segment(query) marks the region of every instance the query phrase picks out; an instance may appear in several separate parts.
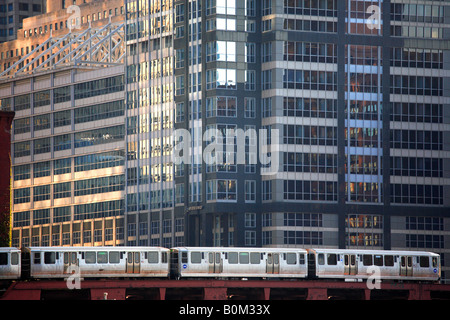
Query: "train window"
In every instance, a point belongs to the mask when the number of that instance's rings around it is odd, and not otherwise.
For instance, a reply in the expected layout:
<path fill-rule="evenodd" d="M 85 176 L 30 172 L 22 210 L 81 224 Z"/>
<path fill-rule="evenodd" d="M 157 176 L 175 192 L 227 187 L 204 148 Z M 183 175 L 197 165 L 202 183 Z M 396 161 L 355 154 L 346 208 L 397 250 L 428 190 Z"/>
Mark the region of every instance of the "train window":
<path fill-rule="evenodd" d="M 182 252 L 181 255 L 181 263 L 187 263 L 187 252 Z"/>
<path fill-rule="evenodd" d="M 86 264 L 95 264 L 96 262 L 96 253 L 94 252 L 85 252 L 85 260 Z"/>
<path fill-rule="evenodd" d="M 287 253 L 287 255 L 286 260 L 287 264 L 291 265 L 295 265 L 296 263 L 296 253 Z"/>
<path fill-rule="evenodd" d="M 0 253 L 0 265 L 7 265 L 8 263 L 8 254 L 6 253 Z"/>
<path fill-rule="evenodd" d="M 261 259 L 260 258 L 260 253 L 258 252 L 253 252 L 251 253 L 250 254 L 250 263 L 253 264 L 260 264 Z"/>
<path fill-rule="evenodd" d="M 134 262 L 135 264 L 139 264 L 140 262 L 140 258 L 141 254 L 139 252 L 135 252 L 134 255 Z"/>
<path fill-rule="evenodd" d="M 318 264 L 320 265 L 324 265 L 325 261 L 324 260 L 324 254 L 319 254 L 318 257 Z"/>
<path fill-rule="evenodd" d="M 330 265 L 337 265 L 337 255 L 335 254 L 327 254 L 327 264 Z"/>
<path fill-rule="evenodd" d="M 391 255 L 387 255 L 385 256 L 384 257 L 384 265 L 387 266 L 392 266 L 390 267 L 394 266 L 394 257 Z"/>
<path fill-rule="evenodd" d="M 152 252 L 148 252 L 147 259 L 148 257 L 148 263 L 150 263 L 154 264 L 158 263 L 158 252 L 154 251 Z"/>
<path fill-rule="evenodd" d="M 237 264 L 238 262 L 238 253 L 236 252 L 229 252 L 228 255 L 228 263 L 231 264 Z"/>
<path fill-rule="evenodd" d="M 437 268 L 438 266 L 438 259 L 437 257 L 433 257 L 432 260 L 433 268 Z"/>
<path fill-rule="evenodd" d="M 299 254 L 299 264 L 301 265 L 305 264 L 305 255 L 303 254 Z"/>
<path fill-rule="evenodd" d="M 108 263 L 108 256 L 107 252 L 97 252 L 97 263 L 103 263 L 101 264 Z"/>
<path fill-rule="evenodd" d="M 429 267 L 429 257 L 425 256 L 420 256 L 420 267 Z"/>
<path fill-rule="evenodd" d="M 383 256 L 379 255 L 375 255 L 374 258 L 374 265 L 379 266 L 383 266 Z"/>
<path fill-rule="evenodd" d="M 41 253 L 39 252 L 35 252 L 33 258 L 34 258 L 33 261 L 34 264 L 41 264 Z"/>
<path fill-rule="evenodd" d="M 162 252 L 161 255 L 161 263 L 168 263 L 168 257 L 167 252 Z"/>
<path fill-rule="evenodd" d="M 191 252 L 191 263 L 201 263 L 202 256 L 201 252 Z"/>
<path fill-rule="evenodd" d="M 114 251 L 109 253 L 109 263 L 116 264 L 120 262 L 120 253 L 118 252 L 114 252 Z"/>
<path fill-rule="evenodd" d="M 373 260 L 372 255 L 363 255 L 363 265 L 365 266 L 369 266 L 373 264 Z"/>
<path fill-rule="evenodd" d="M 239 252 L 239 263 L 242 264 L 248 264 L 249 262 L 249 253 L 247 252 Z"/>
<path fill-rule="evenodd" d="M 13 252 L 12 254 L 11 252 L 11 265 L 18 265 L 19 263 L 19 256 L 17 252 Z"/>
<path fill-rule="evenodd" d="M 56 253 L 54 252 L 45 252 L 44 255 L 44 263 L 47 264 L 55 264 L 56 262 Z"/>

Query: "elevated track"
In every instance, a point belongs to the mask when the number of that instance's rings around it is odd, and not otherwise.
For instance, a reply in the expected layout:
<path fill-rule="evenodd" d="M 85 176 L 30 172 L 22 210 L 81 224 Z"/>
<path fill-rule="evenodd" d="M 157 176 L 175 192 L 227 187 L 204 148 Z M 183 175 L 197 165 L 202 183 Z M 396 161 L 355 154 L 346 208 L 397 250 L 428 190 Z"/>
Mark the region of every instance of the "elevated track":
<path fill-rule="evenodd" d="M 450 300 L 450 285 L 444 284 L 404 283 L 381 283 L 378 289 L 369 289 L 366 282 L 319 281 L 225 280 L 210 279 L 204 280 L 183 280 L 139 279 L 113 280 L 103 279 L 101 280 L 82 280 L 75 289 L 69 289 L 68 282 L 61 280 L 43 280 L 21 281 L 4 284 L 3 289 L 0 293 L 0 300 Z"/>

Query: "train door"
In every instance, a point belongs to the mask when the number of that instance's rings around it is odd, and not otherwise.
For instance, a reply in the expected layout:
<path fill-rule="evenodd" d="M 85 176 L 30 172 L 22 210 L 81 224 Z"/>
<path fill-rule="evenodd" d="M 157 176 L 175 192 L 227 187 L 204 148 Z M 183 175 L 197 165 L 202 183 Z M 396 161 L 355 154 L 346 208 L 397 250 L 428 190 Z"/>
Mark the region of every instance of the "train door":
<path fill-rule="evenodd" d="M 209 252 L 208 256 L 209 268 L 209 273 L 221 273 L 223 269 L 223 263 L 221 258 L 221 254 L 218 252 Z"/>
<path fill-rule="evenodd" d="M 279 273 L 280 266 L 279 253 L 268 253 L 266 263 L 266 272 L 269 274 L 279 274 Z"/>
<path fill-rule="evenodd" d="M 413 274 L 413 258 L 410 256 L 401 256 L 400 259 L 400 276 L 412 276 Z"/>
<path fill-rule="evenodd" d="M 140 252 L 129 252 L 128 251 L 127 256 L 126 273 L 130 273 L 131 274 L 135 273 L 140 273 Z"/>
<path fill-rule="evenodd" d="M 79 264 L 78 258 L 76 252 L 64 252 L 64 273 L 67 274 L 72 274 L 74 270 L 71 268 L 77 266 L 78 268 Z"/>
<path fill-rule="evenodd" d="M 344 274 L 347 275 L 356 275 L 357 273 L 357 266 L 356 255 L 354 254 L 347 254 L 345 255 L 344 256 Z"/>
<path fill-rule="evenodd" d="M 179 254 L 183 255 L 184 261 L 182 261 L 183 265 L 188 263 L 187 262 L 187 252 L 181 252 L 177 250 L 173 249 L 171 249 L 170 256 L 170 278 L 173 279 L 177 279 L 180 277 L 180 273 L 181 267 L 180 269 Z"/>

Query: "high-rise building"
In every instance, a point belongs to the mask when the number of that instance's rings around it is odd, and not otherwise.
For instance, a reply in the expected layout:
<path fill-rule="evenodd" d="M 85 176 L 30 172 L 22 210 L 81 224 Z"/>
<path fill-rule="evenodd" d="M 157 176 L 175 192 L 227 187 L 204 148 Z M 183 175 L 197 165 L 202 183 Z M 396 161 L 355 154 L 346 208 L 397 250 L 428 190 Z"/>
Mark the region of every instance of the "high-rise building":
<path fill-rule="evenodd" d="M 0 42 L 10 41 L 16 39 L 18 31 L 23 28 L 23 20 L 27 18 L 32 16 L 39 15 L 45 12 L 46 5 L 46 1 L 42 0 L 10 0 L 6 1 L 2 1 L 0 5 Z"/>
<path fill-rule="evenodd" d="M 43 69 L 52 57 L 32 56 L 36 70 L 26 69 L 27 61 L 22 57 L 20 73 L 28 71 L 28 79 L 9 78 L 0 83 L 1 105 L 11 105 L 16 114 L 13 143 L 14 213 L 13 244 L 75 245 L 224 246 L 320 247 L 426 250 L 441 253 L 444 278 L 450 240 L 450 132 L 449 49 L 450 1 L 389 1 L 335 0 L 299 1 L 245 0 L 125 0 L 126 54 L 123 66 L 106 65 L 89 72 L 78 57 L 103 52 L 98 45 L 60 63 L 71 70 L 63 82 L 58 82 L 57 68 Z M 109 79 L 123 74 L 121 85 L 96 95 L 96 86 L 107 86 Z M 40 96 L 41 90 L 50 90 L 48 100 Z M 72 60 L 78 68 L 69 68 Z"/>
<path fill-rule="evenodd" d="M 104 25 L 110 21 L 114 23 L 120 21 L 124 20 L 124 9 L 123 0 L 112 0 L 107 2 L 96 0 L 75 0 L 71 1 L 69 6 L 69 1 L 54 1 L 48 0 L 42 5 L 46 8 L 45 13 L 37 15 L 21 20 L 21 28 L 15 31 L 15 36 L 6 42 L 0 43 L 0 71 L 3 72 L 25 57 L 29 61 L 38 55 L 39 53 L 33 50 L 43 42 L 49 39 L 49 37 L 57 37 L 81 30 L 85 30 L 90 26 L 94 28 Z"/>
<path fill-rule="evenodd" d="M 124 65 L 125 49 L 124 6 L 122 0 L 103 2 L 105 1 L 82 1 L 71 10 L 63 3 L 49 1 L 53 6 L 46 14 L 26 19 L 17 40 L 0 44 L 1 57 L 7 56 L 0 70 L 0 109 L 15 111 L 12 133 L 12 246 L 117 245 L 123 244 L 125 131 L 124 122 Z"/>
<path fill-rule="evenodd" d="M 128 49 L 127 70 L 127 122 L 136 126 L 135 134 L 128 136 L 128 155 L 136 155 L 128 167 L 127 214 L 137 224 L 150 222 L 150 244 L 178 244 L 216 246 L 285 246 L 405 249 L 437 251 L 445 255 L 449 241 L 450 222 L 449 145 L 449 25 L 450 1 L 347 1 L 327 0 L 309 1 L 233 0 L 177 1 L 137 1 L 127 0 Z M 243 139 L 224 140 L 224 152 L 210 152 L 226 130 L 243 130 Z M 279 162 L 275 172 L 265 173 L 264 149 L 274 162 L 277 149 Z M 175 235 L 178 225 L 184 232 L 184 240 Z M 184 160 L 180 163 L 172 162 L 171 154 Z M 174 121 L 173 130 L 165 120 L 167 116 Z M 211 154 L 217 162 L 205 162 Z M 142 235 L 134 226 L 138 242 Z M 191 147 L 179 151 L 179 145 Z M 239 156 L 244 156 L 244 163 L 238 161 Z M 171 134 L 175 141 L 169 146 Z M 173 168 L 173 176 L 166 175 Z"/>

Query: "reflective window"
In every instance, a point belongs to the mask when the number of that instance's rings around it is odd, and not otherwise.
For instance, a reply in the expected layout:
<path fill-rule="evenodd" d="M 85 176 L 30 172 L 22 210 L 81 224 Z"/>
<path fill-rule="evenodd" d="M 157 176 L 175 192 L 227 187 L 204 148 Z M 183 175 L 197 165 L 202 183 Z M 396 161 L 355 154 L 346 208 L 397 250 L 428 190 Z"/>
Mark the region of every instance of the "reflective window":
<path fill-rule="evenodd" d="M 30 166 L 29 164 L 27 165 L 14 166 L 14 181 L 21 180 L 30 179 Z"/>
<path fill-rule="evenodd" d="M 0 253 L 0 265 L 8 265 L 8 253 L 4 252 L 6 253 Z"/>
<path fill-rule="evenodd" d="M 108 253 L 103 251 L 99 252 L 97 252 L 97 263 L 108 263 Z"/>
<path fill-rule="evenodd" d="M 148 252 L 147 254 L 148 258 L 148 262 L 152 264 L 158 263 L 158 252 L 154 251 L 152 252 Z"/>
<path fill-rule="evenodd" d="M 323 255 L 322 253 L 318 255 L 318 264 L 320 265 L 324 265 L 325 263 L 324 253 Z"/>
<path fill-rule="evenodd" d="M 96 262 L 96 252 L 85 252 L 85 260 L 86 264 L 95 264 Z"/>
<path fill-rule="evenodd" d="M 206 76 L 207 86 L 207 90 L 216 88 L 219 89 L 236 89 L 237 81 L 236 74 L 236 70 L 232 69 L 215 69 L 211 70 L 207 70 Z"/>
<path fill-rule="evenodd" d="M 120 75 L 122 76 L 117 76 L 109 78 L 101 79 L 88 82 L 80 83 L 75 85 L 75 100 L 90 97 L 123 91 L 124 89 L 124 76 Z"/>
<path fill-rule="evenodd" d="M 18 265 L 19 261 L 19 254 L 17 252 L 13 252 L 12 254 L 11 252 L 11 265 Z"/>
<path fill-rule="evenodd" d="M 75 148 L 90 146 L 107 143 L 118 141 L 122 141 L 124 137 L 124 130 L 125 130 L 123 125 L 113 127 L 105 128 L 75 133 Z"/>
<path fill-rule="evenodd" d="M 228 255 L 228 262 L 231 264 L 237 264 L 238 262 L 238 253 L 236 252 L 229 252 Z"/>
<path fill-rule="evenodd" d="M 239 252 L 239 263 L 242 264 L 248 264 L 249 262 L 249 253 L 247 252 Z"/>
<path fill-rule="evenodd" d="M 287 253 L 286 256 L 286 263 L 290 265 L 296 264 L 297 259 L 296 258 L 296 253 Z"/>
<path fill-rule="evenodd" d="M 200 252 L 191 252 L 191 263 L 201 263 L 202 255 L 202 253 Z"/>
<path fill-rule="evenodd" d="M 43 139 L 38 139 L 34 140 L 33 145 L 33 154 L 35 155 L 45 153 L 47 153 L 51 151 L 51 142 L 50 138 L 41 138 Z"/>
<path fill-rule="evenodd" d="M 384 257 L 384 265 L 387 266 L 394 266 L 394 257 L 391 255 L 387 255 L 385 256 Z"/>
<path fill-rule="evenodd" d="M 118 252 L 109 252 L 109 263 L 115 264 L 120 262 L 120 253 Z"/>
<path fill-rule="evenodd" d="M 330 265 L 337 265 L 337 255 L 335 254 L 327 254 L 327 264 Z"/>
<path fill-rule="evenodd" d="M 383 256 L 379 255 L 374 255 L 374 265 L 379 266 L 383 266 Z"/>
<path fill-rule="evenodd" d="M 44 263 L 47 264 L 55 264 L 56 262 L 56 253 L 54 252 L 44 252 Z"/>
<path fill-rule="evenodd" d="M 71 86 L 64 86 L 66 87 L 55 88 L 53 89 L 53 93 L 54 103 L 59 103 L 63 102 L 70 101 L 71 97 Z"/>
<path fill-rule="evenodd" d="M 346 19 L 347 25 L 347 32 L 353 34 L 378 35 L 382 35 L 382 25 L 383 21 L 382 10 L 382 0 L 350 0 L 347 4 L 347 15 Z"/>
<path fill-rule="evenodd" d="M 26 118 L 14 120 L 14 134 L 19 134 L 23 133 L 30 132 L 31 128 L 30 127 L 30 117 Z"/>
<path fill-rule="evenodd" d="M 257 252 L 254 252 L 250 253 L 250 263 L 253 264 L 260 264 L 261 260 L 261 253 Z"/>
<path fill-rule="evenodd" d="M 373 259 L 372 255 L 363 255 L 363 265 L 366 266 L 371 266 L 373 263 Z"/>

